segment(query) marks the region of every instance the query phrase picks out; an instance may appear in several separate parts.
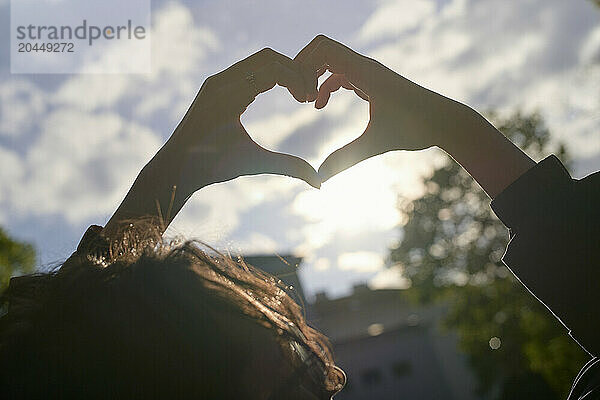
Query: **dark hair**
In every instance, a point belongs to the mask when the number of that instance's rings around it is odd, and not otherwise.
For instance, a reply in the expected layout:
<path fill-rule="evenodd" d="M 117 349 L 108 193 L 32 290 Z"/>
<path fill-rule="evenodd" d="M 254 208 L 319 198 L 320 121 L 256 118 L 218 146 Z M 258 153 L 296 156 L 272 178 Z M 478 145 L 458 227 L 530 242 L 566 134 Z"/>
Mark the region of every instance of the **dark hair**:
<path fill-rule="evenodd" d="M 13 278 L 0 301 L 6 312 L 0 319 L 0 388 L 6 398 L 156 398 L 160 397 L 221 399 L 246 397 L 247 389 L 236 380 L 240 367 L 251 361 L 250 342 L 244 340 L 245 325 L 262 326 L 285 353 L 289 354 L 290 340 L 300 344 L 317 357 L 322 372 L 322 389 L 333 392 L 343 386 L 344 377 L 334 365 L 327 338 L 307 324 L 300 308 L 290 297 L 281 281 L 247 264 L 241 259 L 236 261 L 198 242 L 164 242 L 153 225 L 139 221 L 126 225 L 110 242 L 102 238 L 99 227 L 91 227 L 75 253 L 58 269 L 52 272 Z"/>

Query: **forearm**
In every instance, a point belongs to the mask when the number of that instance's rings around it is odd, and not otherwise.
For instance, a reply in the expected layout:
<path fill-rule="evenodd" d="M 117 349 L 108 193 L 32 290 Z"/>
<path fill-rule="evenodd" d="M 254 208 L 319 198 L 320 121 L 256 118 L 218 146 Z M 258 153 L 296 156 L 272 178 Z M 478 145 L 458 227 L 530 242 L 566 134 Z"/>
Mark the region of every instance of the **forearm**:
<path fill-rule="evenodd" d="M 509 140 L 482 116 L 474 110 L 466 106 L 453 104 L 460 109 L 455 114 L 453 120 L 457 122 L 448 129 L 440 143 L 440 147 L 454 158 L 473 177 L 489 196 L 493 199 L 520 176 L 536 164 L 532 159 Z"/>
<path fill-rule="evenodd" d="M 182 172 L 183 154 L 176 156 L 177 152 L 171 149 L 172 145 L 168 142 L 139 173 L 134 183 L 116 211 L 103 229 L 103 235 L 108 236 L 117 232 L 123 224 L 132 220 L 143 219 L 152 223 L 163 233 L 193 192 L 190 188 L 181 184 L 180 177 Z"/>

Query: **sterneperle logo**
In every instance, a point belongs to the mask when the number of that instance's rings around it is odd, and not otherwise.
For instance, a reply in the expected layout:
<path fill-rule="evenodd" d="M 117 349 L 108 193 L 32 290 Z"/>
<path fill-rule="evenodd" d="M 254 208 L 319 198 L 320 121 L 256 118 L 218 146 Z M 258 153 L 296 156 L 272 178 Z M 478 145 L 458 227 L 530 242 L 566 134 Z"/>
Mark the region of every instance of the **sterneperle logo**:
<path fill-rule="evenodd" d="M 16 39 L 22 40 L 57 41 L 66 41 L 76 39 L 83 40 L 87 40 L 88 45 L 92 46 L 95 41 L 100 40 L 142 40 L 146 38 L 146 30 L 144 26 L 133 24 L 132 20 L 127 20 L 127 23 L 123 25 L 108 25 L 100 26 L 89 24 L 87 19 L 83 19 L 82 23 L 74 27 L 69 25 L 53 26 L 55 25 L 42 25 L 42 26 L 30 24 L 26 26 L 22 25 L 16 27 Z"/>

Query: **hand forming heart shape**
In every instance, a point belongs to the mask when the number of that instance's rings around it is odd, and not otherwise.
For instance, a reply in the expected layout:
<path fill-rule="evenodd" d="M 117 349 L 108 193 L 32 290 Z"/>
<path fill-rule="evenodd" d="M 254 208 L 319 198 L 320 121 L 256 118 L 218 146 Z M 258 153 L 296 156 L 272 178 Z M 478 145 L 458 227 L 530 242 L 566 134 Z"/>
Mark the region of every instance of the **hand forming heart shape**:
<path fill-rule="evenodd" d="M 436 145 L 441 145 L 444 141 L 440 134 L 457 113 L 455 105 L 459 104 L 414 83 L 394 72 L 375 60 L 359 54 L 347 47 L 323 35 L 318 35 L 294 58 L 307 69 L 317 72 L 318 77 L 327 70 L 332 73 L 319 88 L 315 106 L 318 110 L 327 104 L 331 93 L 342 87 L 353 91 L 360 97 L 369 102 L 370 121 L 361 136 L 329 155 L 319 168 L 319 174 L 323 181 L 365 159 L 393 150 L 420 150 Z"/>
<path fill-rule="evenodd" d="M 424 88 L 404 78 L 374 60 L 359 54 L 332 39 L 318 35 L 293 60 L 270 49 L 264 49 L 207 79 L 184 117 L 169 140 L 139 174 L 132 188 L 105 228 L 106 232 L 117 231 L 119 222 L 137 216 L 153 215 L 158 211 L 162 231 L 195 191 L 212 183 L 223 182 L 240 176 L 268 173 L 297 177 L 316 187 L 332 176 L 367 158 L 393 150 L 418 150 L 437 145 L 458 160 L 492 197 L 498 194 L 512 181 L 531 166 L 533 161 L 511 143 L 484 118 L 468 106 Z M 342 87 L 352 90 L 360 97 L 369 102 L 370 120 L 361 136 L 329 155 L 316 172 L 305 160 L 295 156 L 267 150 L 252 140 L 240 121 L 240 116 L 257 95 L 270 89 L 277 84 L 286 87 L 297 101 L 314 101 L 318 110 L 327 104 L 331 93 Z M 327 71 L 333 73 L 317 88 L 318 78 Z M 504 165 L 501 172 L 494 165 Z M 475 149 L 472 143 L 480 141 Z"/>
<path fill-rule="evenodd" d="M 166 146 L 178 148 L 171 154 L 177 154 L 181 182 L 180 186 L 190 193 L 208 184 L 225 181 L 239 176 L 270 173 L 300 178 L 318 189 L 322 181 L 365 159 L 391 150 L 428 148 L 440 141 L 436 134 L 441 131 L 449 114 L 445 109 L 446 99 L 407 80 L 376 61 L 361 55 L 331 39 L 319 34 L 293 60 L 268 48 L 260 51 L 206 80 L 185 116 Z M 240 116 L 257 95 L 273 88 L 277 84 L 286 87 L 295 99 L 301 102 L 314 101 L 318 110 L 327 104 L 331 93 L 342 87 L 352 90 L 370 104 L 370 122 L 360 137 L 329 155 L 317 172 L 304 160 L 299 157 L 267 150 L 252 140 L 240 121 Z M 328 70 L 333 73 L 317 90 L 318 78 Z"/>

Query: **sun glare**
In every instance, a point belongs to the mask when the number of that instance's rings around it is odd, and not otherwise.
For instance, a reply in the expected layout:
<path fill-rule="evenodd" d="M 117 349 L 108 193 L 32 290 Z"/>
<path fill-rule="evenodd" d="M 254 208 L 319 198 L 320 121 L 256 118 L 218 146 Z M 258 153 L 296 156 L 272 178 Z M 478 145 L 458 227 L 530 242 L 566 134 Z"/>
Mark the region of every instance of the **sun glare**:
<path fill-rule="evenodd" d="M 398 212 L 396 206 L 397 193 L 393 187 L 394 180 L 393 173 L 385 164 L 382 159 L 373 159 L 365 162 L 332 178 L 323 184 L 320 190 L 309 190 L 299 193 L 292 204 L 293 211 L 311 222 L 321 224 L 326 230 L 341 231 L 348 233 L 392 228 L 398 224 Z"/>

